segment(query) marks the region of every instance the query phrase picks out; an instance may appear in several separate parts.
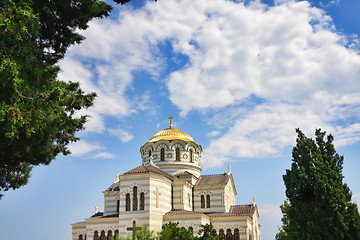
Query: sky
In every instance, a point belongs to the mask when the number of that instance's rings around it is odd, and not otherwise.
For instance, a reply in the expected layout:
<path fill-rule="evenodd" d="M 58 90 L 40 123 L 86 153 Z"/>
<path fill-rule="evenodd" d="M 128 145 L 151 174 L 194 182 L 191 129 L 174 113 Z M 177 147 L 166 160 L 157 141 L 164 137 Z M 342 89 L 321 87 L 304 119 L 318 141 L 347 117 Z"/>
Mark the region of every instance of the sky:
<path fill-rule="evenodd" d="M 187 133 L 202 146 L 202 174 L 225 173 L 230 164 L 237 191 L 236 204 L 250 204 L 254 195 L 260 211 L 261 236 L 263 240 L 273 239 L 281 223 L 281 212 L 279 207 L 286 199 L 282 176 L 291 165 L 291 151 L 296 139 L 295 128 L 299 128 L 308 136 L 312 138 L 317 127 L 332 134 L 337 152 L 345 157 L 343 170 L 344 180 L 353 192 L 353 201 L 360 204 L 360 164 L 358 159 L 360 152 L 360 0 L 319 0 L 315 1 L 269 0 L 226 1 L 222 0 L 167 0 L 151 1 L 133 0 L 129 5 L 115 6 L 109 18 L 93 20 L 82 34 L 87 38 L 81 44 L 71 47 L 60 64 L 62 70 L 58 79 L 66 81 L 78 81 L 85 92 L 96 92 L 98 96 L 93 107 L 78 113 L 90 115 L 85 130 L 79 133 L 80 141 L 70 146 L 72 154 L 68 156 L 58 156 L 50 165 L 35 167 L 28 184 L 17 190 L 7 192 L 0 202 L 0 230 L 2 239 L 23 240 L 58 240 L 71 239 L 71 225 L 93 215 L 96 205 L 103 212 L 103 191 L 112 184 L 117 173 L 121 174 L 141 164 L 140 146 L 146 143 L 155 132 L 169 127 L 169 115 L 173 116 L 174 127 Z"/>

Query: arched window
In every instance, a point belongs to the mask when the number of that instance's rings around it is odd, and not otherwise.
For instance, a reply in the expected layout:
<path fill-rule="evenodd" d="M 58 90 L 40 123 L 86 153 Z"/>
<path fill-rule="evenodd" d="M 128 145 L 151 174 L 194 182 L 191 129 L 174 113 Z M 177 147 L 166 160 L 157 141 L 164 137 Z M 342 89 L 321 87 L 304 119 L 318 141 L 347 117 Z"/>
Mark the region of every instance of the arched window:
<path fill-rule="evenodd" d="M 224 230 L 222 229 L 220 229 L 219 232 L 219 240 L 225 240 Z"/>
<path fill-rule="evenodd" d="M 176 161 L 180 161 L 180 149 L 178 148 L 176 148 Z"/>
<path fill-rule="evenodd" d="M 165 161 L 165 149 L 163 148 L 161 148 L 160 153 L 160 161 Z"/>
<path fill-rule="evenodd" d="M 149 158 L 151 155 L 151 150 L 149 150 Z"/>
<path fill-rule="evenodd" d="M 205 208 L 205 199 L 204 195 L 201 195 L 201 208 Z"/>
<path fill-rule="evenodd" d="M 193 151 L 194 150 L 190 149 L 190 162 L 194 162 L 193 159 Z"/>
<path fill-rule="evenodd" d="M 128 192 L 126 195 L 126 211 L 130 211 L 130 195 Z"/>
<path fill-rule="evenodd" d="M 252 240 L 252 236 L 253 235 L 249 234 L 249 240 Z"/>
<path fill-rule="evenodd" d="M 206 195 L 206 207 L 209 208 L 210 208 L 210 195 Z"/>
<path fill-rule="evenodd" d="M 94 240 L 99 240 L 99 238 L 98 231 L 95 231 L 94 234 Z"/>
<path fill-rule="evenodd" d="M 216 229 L 213 229 L 211 235 L 213 236 L 217 236 L 217 232 Z"/>
<path fill-rule="evenodd" d="M 141 192 L 140 195 L 140 210 L 144 210 L 145 202 L 145 196 L 144 192 Z"/>
<path fill-rule="evenodd" d="M 115 239 L 119 237 L 119 230 L 116 230 L 114 236 Z"/>
<path fill-rule="evenodd" d="M 189 227 L 189 230 L 191 233 L 192 238 L 194 235 L 193 231 L 193 227 Z"/>
<path fill-rule="evenodd" d="M 234 240 L 240 240 L 240 238 L 239 229 L 237 228 L 235 228 L 234 233 Z"/>
<path fill-rule="evenodd" d="M 83 240 L 83 235 L 79 235 L 79 240 Z"/>
<path fill-rule="evenodd" d="M 120 200 L 117 200 L 117 206 L 116 204 L 117 208 L 116 209 L 117 213 L 119 213 L 120 204 Z"/>
<path fill-rule="evenodd" d="M 138 205 L 137 192 L 137 188 L 135 185 L 133 188 L 133 211 L 137 211 L 138 209 Z"/>
<path fill-rule="evenodd" d="M 226 239 L 232 239 L 232 233 L 231 229 L 227 229 L 226 234 Z"/>
<path fill-rule="evenodd" d="M 100 240 L 106 240 L 106 237 L 105 232 L 103 229 L 101 232 Z"/>
<path fill-rule="evenodd" d="M 113 240 L 112 233 L 112 232 L 110 229 L 107 234 L 107 240 Z"/>

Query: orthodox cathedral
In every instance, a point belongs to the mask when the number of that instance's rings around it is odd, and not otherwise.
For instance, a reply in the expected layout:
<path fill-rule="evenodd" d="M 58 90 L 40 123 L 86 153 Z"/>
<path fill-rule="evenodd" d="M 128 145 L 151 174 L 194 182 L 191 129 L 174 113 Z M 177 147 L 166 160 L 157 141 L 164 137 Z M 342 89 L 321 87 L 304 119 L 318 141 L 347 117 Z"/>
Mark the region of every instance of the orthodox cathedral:
<path fill-rule="evenodd" d="M 104 192 L 104 211 L 100 212 L 96 206 L 95 214 L 81 222 L 72 224 L 72 240 L 106 240 L 117 235 L 126 237 L 132 234 L 134 230 L 146 224 L 150 230 L 160 231 L 163 224 L 170 222 L 179 222 L 179 226 L 191 230 L 196 237 L 201 225 L 212 224 L 214 228 L 212 234 L 219 236 L 219 240 L 260 240 L 260 229 L 258 209 L 254 199 L 253 203 L 244 205 L 235 205 L 235 197 L 237 193 L 230 168 L 227 173 L 210 175 L 201 175 L 201 169 L 200 164 L 202 148 L 192 137 L 172 126 L 172 117 L 170 117 L 170 127 L 155 134 L 140 149 L 142 164 L 137 167 L 117 176 L 115 181 Z"/>

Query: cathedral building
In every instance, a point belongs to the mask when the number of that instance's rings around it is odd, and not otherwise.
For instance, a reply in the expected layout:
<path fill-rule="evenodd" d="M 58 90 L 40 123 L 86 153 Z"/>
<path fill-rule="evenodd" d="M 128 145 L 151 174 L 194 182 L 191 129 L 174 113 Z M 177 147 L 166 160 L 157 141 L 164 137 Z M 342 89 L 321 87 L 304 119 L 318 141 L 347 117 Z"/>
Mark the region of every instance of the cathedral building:
<path fill-rule="evenodd" d="M 134 228 L 147 225 L 150 230 L 160 231 L 163 224 L 170 222 L 179 222 L 179 226 L 193 231 L 195 237 L 198 233 L 201 225 L 212 224 L 214 229 L 212 234 L 218 235 L 220 240 L 260 240 L 260 229 L 258 209 L 254 198 L 253 203 L 244 205 L 235 205 L 236 190 L 230 167 L 226 173 L 210 175 L 201 175 L 201 166 L 200 166 L 202 147 L 194 141 L 192 137 L 172 126 L 172 117 L 170 117 L 170 127 L 155 134 L 140 149 L 142 160 L 141 165 L 122 174 L 117 176 L 115 181 L 104 192 L 104 211 L 100 213 L 96 207 L 95 214 L 81 222 L 72 224 L 72 240 L 106 240 L 117 235 L 125 237 L 131 235 Z"/>

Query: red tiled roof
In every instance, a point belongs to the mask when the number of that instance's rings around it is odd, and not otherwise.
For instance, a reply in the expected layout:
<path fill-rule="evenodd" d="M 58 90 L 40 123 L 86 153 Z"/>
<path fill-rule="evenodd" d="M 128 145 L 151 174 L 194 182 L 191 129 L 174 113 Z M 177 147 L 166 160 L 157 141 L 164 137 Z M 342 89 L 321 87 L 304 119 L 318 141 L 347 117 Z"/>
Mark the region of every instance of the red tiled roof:
<path fill-rule="evenodd" d="M 254 204 L 251 204 L 247 205 L 235 205 L 231 206 L 229 212 L 227 213 L 219 213 L 221 212 L 215 213 L 208 213 L 207 215 L 211 217 L 218 217 L 237 216 L 250 216 L 254 214 L 256 206 L 252 205 Z"/>
<path fill-rule="evenodd" d="M 191 211 L 184 210 L 180 209 L 175 209 L 171 211 L 165 213 L 165 215 L 176 215 L 191 214 L 202 214 L 201 212 Z"/>
<path fill-rule="evenodd" d="M 205 185 L 222 184 L 220 185 L 225 184 L 229 181 L 230 177 L 230 176 L 225 173 L 225 174 L 207 175 L 201 175 L 195 185 Z"/>
<path fill-rule="evenodd" d="M 124 173 L 123 175 L 130 174 L 145 173 L 155 173 L 160 174 L 149 167 L 142 165 L 139 166 L 129 171 Z"/>

